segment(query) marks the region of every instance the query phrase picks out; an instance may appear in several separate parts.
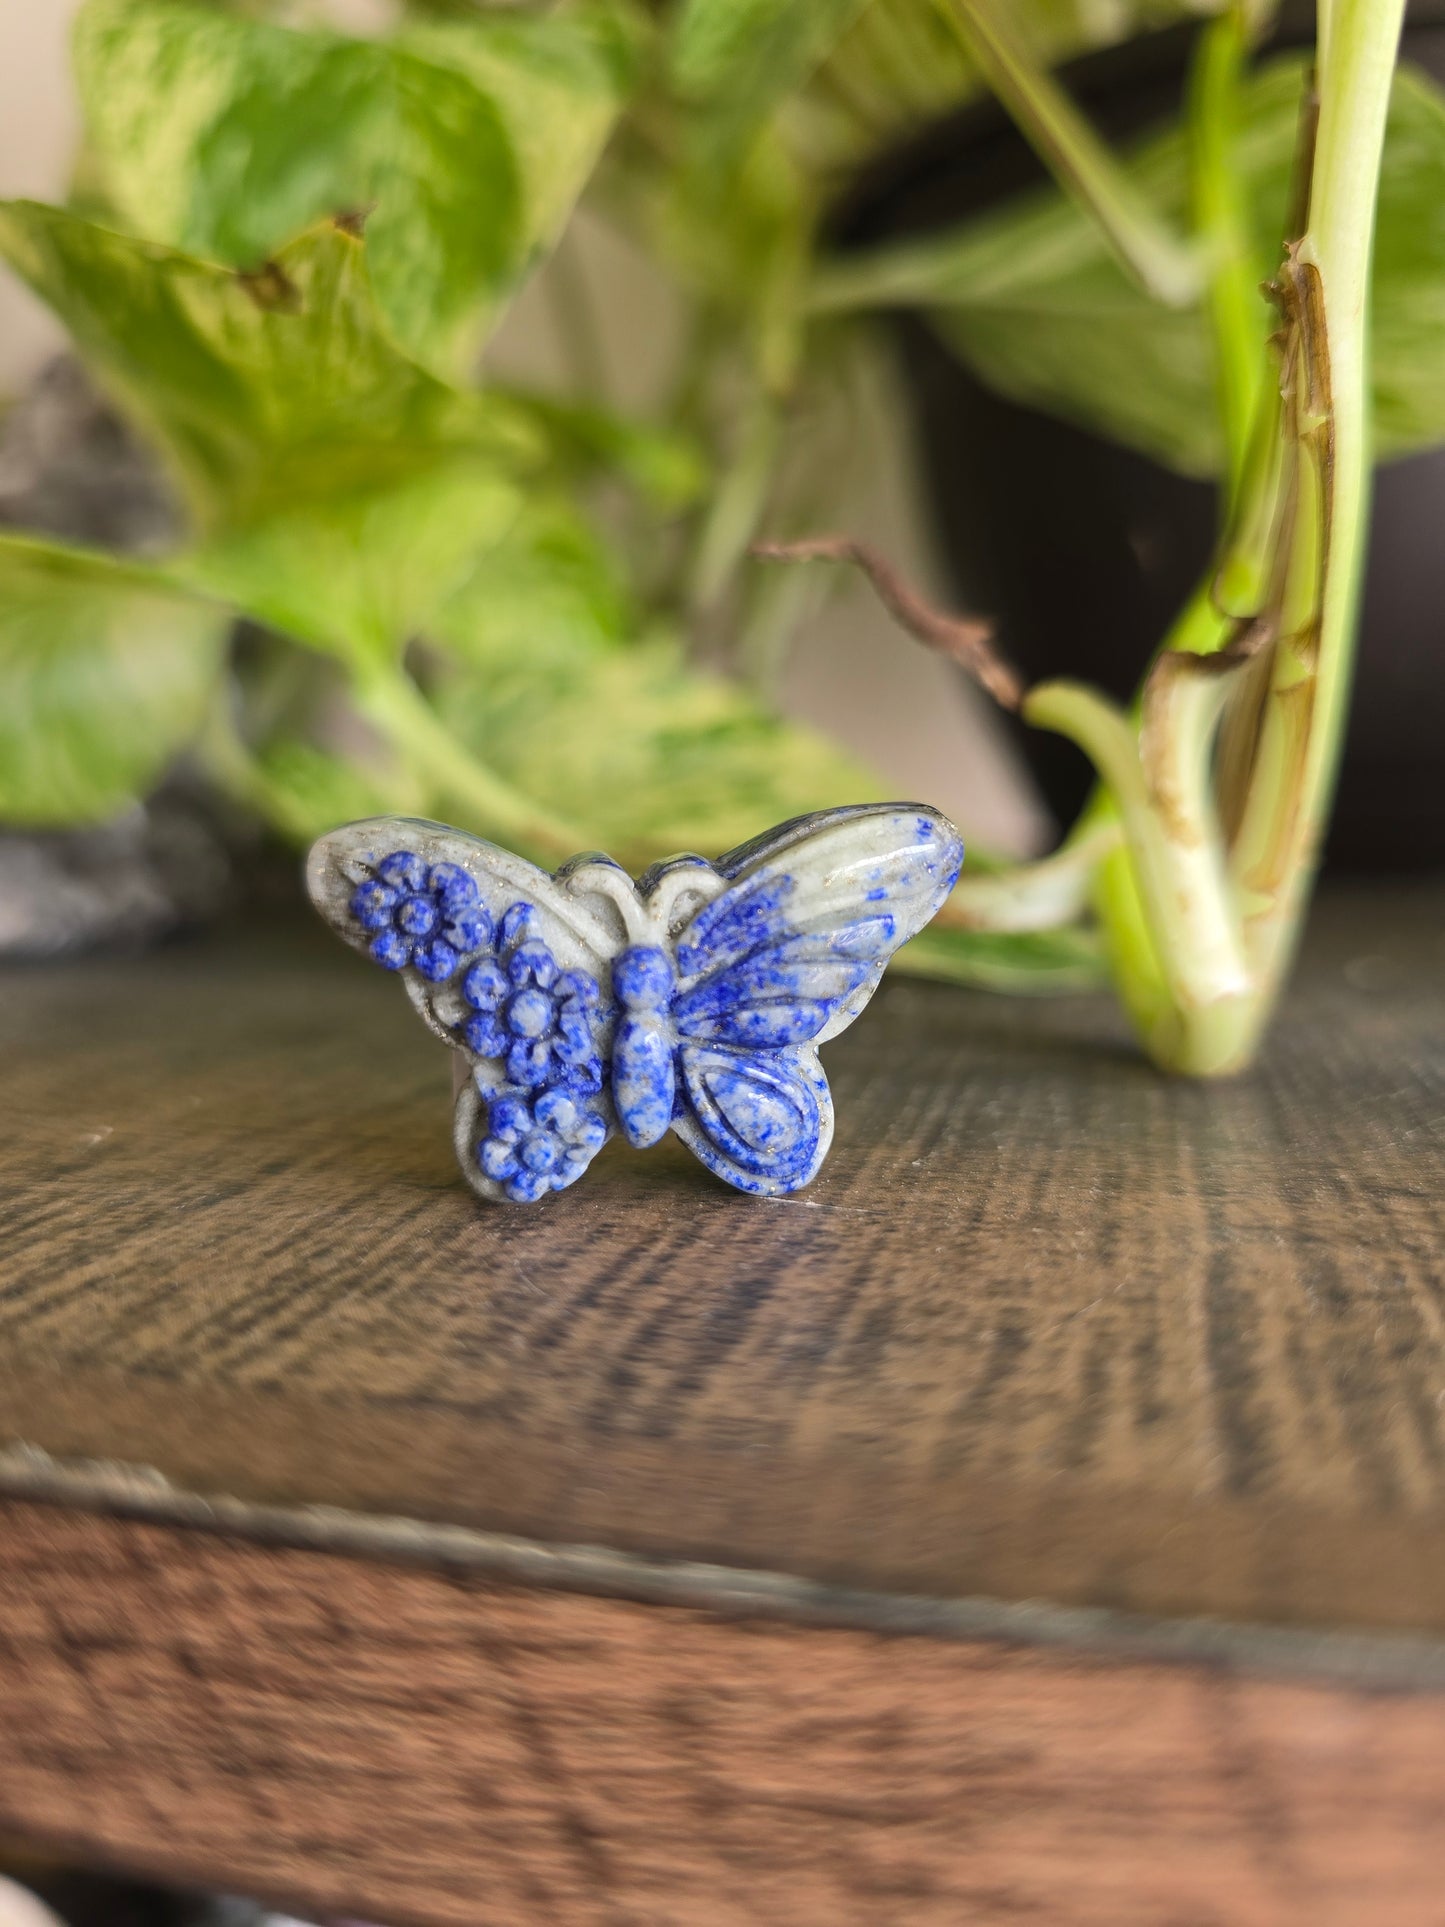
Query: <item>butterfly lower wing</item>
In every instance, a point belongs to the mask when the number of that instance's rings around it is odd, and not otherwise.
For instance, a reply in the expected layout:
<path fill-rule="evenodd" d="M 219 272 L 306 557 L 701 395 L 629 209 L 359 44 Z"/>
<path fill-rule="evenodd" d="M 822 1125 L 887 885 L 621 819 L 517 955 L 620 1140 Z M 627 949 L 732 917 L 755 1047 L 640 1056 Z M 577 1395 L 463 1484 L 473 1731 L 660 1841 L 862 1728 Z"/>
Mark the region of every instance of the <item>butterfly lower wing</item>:
<path fill-rule="evenodd" d="M 759 1196 L 788 1194 L 810 1183 L 826 1155 L 833 1133 L 833 1107 L 826 1077 L 812 1048 L 755 1051 L 685 1041 L 677 1052 L 681 1102 L 672 1127 L 705 1166 L 734 1187 Z"/>
<path fill-rule="evenodd" d="M 733 1048 L 774 1049 L 824 1041 L 846 1027 L 867 1003 L 892 953 L 930 921 L 955 883 L 963 854 L 960 838 L 948 820 L 925 806 L 893 804 L 842 809 L 799 819 L 721 860 L 718 866 L 729 886 L 699 910 L 677 939 L 679 986 L 672 1013 L 681 1036 Z"/>
<path fill-rule="evenodd" d="M 402 978 L 411 1001 L 431 1030 L 469 1059 L 470 1075 L 457 1101 L 456 1128 L 459 1160 L 472 1187 L 489 1198 L 528 1201 L 575 1180 L 615 1126 L 602 1072 L 611 1044 L 610 1001 L 602 989 L 621 934 L 567 890 L 565 870 L 555 879 L 525 860 L 465 833 L 424 821 L 382 817 L 348 825 L 320 839 L 307 858 L 307 885 L 317 909 L 345 941 Z"/>

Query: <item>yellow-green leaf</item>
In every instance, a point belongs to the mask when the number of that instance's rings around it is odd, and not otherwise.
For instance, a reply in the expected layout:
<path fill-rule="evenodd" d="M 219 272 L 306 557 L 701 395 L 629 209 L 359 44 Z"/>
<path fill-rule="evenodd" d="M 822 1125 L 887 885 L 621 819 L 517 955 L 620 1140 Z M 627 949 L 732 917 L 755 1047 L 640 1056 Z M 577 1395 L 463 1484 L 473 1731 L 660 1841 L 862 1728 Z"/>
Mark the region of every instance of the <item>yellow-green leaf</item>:
<path fill-rule="evenodd" d="M 305 502 L 395 483 L 462 449 L 519 452 L 532 442 L 505 406 L 453 390 L 400 353 L 376 313 L 361 239 L 328 222 L 291 242 L 264 271 L 246 275 L 38 203 L 0 203 L 0 257 L 6 258 L 66 323 L 89 367 L 170 459 L 203 526 L 244 526 Z"/>
<path fill-rule="evenodd" d="M 574 559 L 570 596 L 562 599 L 560 574 L 535 577 L 537 621 L 526 624 L 525 559 L 514 561 L 514 595 L 498 597 L 487 564 L 439 619 L 435 634 L 448 658 L 433 697 L 442 719 L 504 778 L 585 829 L 598 846 L 641 860 L 684 847 L 714 855 L 775 822 L 805 811 L 878 795 L 877 780 L 828 741 L 765 710 L 744 687 L 689 666 L 674 642 L 664 636 L 632 643 L 612 636 L 605 573 Z M 519 637 L 530 631 L 532 647 L 518 648 Z"/>
<path fill-rule="evenodd" d="M 225 609 L 171 587 L 158 572 L 98 554 L 30 538 L 0 536 L 0 820 L 38 824 L 75 824 L 105 820 L 144 795 L 196 733 L 215 687 L 229 617 Z"/>
<path fill-rule="evenodd" d="M 304 504 L 206 544 L 177 567 L 184 578 L 271 627 L 360 667 L 397 658 L 409 640 L 426 632 L 437 610 L 469 580 L 480 557 L 502 540 L 518 515 L 522 499 L 518 488 L 486 463 L 460 460 L 379 490 L 342 493 Z"/>
<path fill-rule="evenodd" d="M 366 207 L 376 299 L 401 345 L 436 371 L 456 376 L 469 370 L 500 298 L 556 233 L 593 166 L 618 109 L 628 73 L 620 37 L 600 14 L 563 12 L 532 18 L 497 17 L 410 28 L 391 40 L 361 40 L 326 31 L 298 31 L 188 0 L 90 0 L 77 22 L 76 61 L 91 147 L 103 189 L 127 225 L 142 235 L 244 268 L 263 262 L 295 233 L 323 216 Z"/>

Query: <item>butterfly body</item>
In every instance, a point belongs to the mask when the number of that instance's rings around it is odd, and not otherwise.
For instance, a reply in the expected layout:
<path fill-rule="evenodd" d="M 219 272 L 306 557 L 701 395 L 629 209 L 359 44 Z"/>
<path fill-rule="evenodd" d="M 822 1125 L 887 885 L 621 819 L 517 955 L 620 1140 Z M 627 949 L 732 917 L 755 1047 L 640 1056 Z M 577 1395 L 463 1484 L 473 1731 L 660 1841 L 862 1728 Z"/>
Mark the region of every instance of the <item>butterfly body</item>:
<path fill-rule="evenodd" d="M 612 1049 L 612 1093 L 619 1124 L 635 1148 L 646 1148 L 660 1141 L 671 1126 L 676 1098 L 674 1055 L 676 1039 L 670 1013 L 676 982 L 674 967 L 665 950 L 655 945 L 635 945 L 622 952 L 612 964 L 612 985 L 621 1008 Z"/>
<path fill-rule="evenodd" d="M 839 809 L 789 823 L 712 864 L 697 856 L 671 859 L 636 882 L 605 856 L 578 857 L 551 877 L 515 855 L 440 825 L 386 817 L 351 825 L 320 840 L 308 861 L 308 883 L 318 908 L 346 940 L 401 978 L 424 1021 L 468 1061 L 454 1121 L 458 1158 L 473 1188 L 494 1201 L 528 1202 L 571 1184 L 615 1131 L 645 1149 L 673 1130 L 711 1171 L 742 1190 L 771 1196 L 797 1189 L 813 1177 L 832 1139 L 832 1101 L 816 1048 L 858 1016 L 894 950 L 931 918 L 956 880 L 963 847 L 947 819 L 922 806 L 895 804 Z"/>

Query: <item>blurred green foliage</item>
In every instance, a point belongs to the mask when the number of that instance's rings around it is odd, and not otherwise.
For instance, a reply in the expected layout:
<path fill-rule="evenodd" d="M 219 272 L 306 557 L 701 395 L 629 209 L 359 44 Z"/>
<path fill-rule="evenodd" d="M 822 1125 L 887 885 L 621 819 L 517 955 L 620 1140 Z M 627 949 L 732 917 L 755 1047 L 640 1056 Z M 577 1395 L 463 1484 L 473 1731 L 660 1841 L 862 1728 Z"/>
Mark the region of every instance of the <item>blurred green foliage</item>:
<path fill-rule="evenodd" d="M 638 863 L 687 845 L 713 852 L 790 813 L 877 794 L 876 781 L 837 747 L 777 716 L 766 692 L 787 595 L 746 564 L 751 537 L 825 521 L 843 483 L 838 399 L 870 337 L 857 318 L 902 300 L 928 308 L 955 349 L 997 385 L 1202 472 L 1218 459 L 1209 348 L 1197 311 L 1162 312 L 1128 286 L 1084 218 L 1057 194 L 1035 195 L 926 246 L 841 263 L 826 258 L 823 217 L 851 170 L 978 85 L 932 0 L 563 0 L 539 9 L 439 0 L 399 8 L 389 33 L 355 39 L 255 0 L 87 0 L 74 40 L 86 135 L 73 206 L 0 205 L 0 253 L 62 318 L 89 370 L 167 466 L 190 513 L 185 546 L 147 564 L 0 537 L 0 815 L 24 823 L 97 821 L 146 791 L 183 752 L 292 839 L 373 809 L 442 815 L 552 862 L 591 844 Z M 512 392 L 488 377 L 483 350 L 509 302 L 555 245 L 584 193 L 591 215 L 649 253 L 679 317 L 680 346 L 647 419 L 619 410 L 601 382 L 584 289 L 552 271 L 561 335 L 574 349 L 574 378 L 549 395 Z M 1445 293 L 1445 118 L 1433 89 L 1408 79 L 1398 93 L 1381 227 L 1379 416 L 1392 448 L 1445 434 L 1445 361 L 1432 346 Z M 939 929 L 914 951 L 915 966 L 967 981 L 1042 988 L 1091 978 L 1097 959 L 1077 931 L 1006 941 Z M 1190 10 L 1164 1 L 1019 0 L 1018 14 L 1039 53 L 1050 59 Z M 1258 75 L 1243 157 L 1266 239 L 1276 236 L 1299 74 L 1279 65 Z M 1170 213 L 1184 195 L 1181 138 L 1167 131 L 1134 159 L 1137 184 Z"/>
<path fill-rule="evenodd" d="M 82 554 L 42 541 L 13 536 L 0 546 L 0 818 L 23 823 L 85 822 L 110 817 L 148 789 L 199 728 L 220 669 L 227 616 L 225 609 L 173 594 L 148 571 L 102 555 Z"/>
<path fill-rule="evenodd" d="M 467 380 L 491 318 L 533 261 L 551 246 L 593 169 L 636 74 L 636 48 L 622 13 L 589 7 L 537 16 L 512 11 L 465 20 L 405 24 L 385 42 L 293 30 L 213 7 L 142 0 L 92 0 L 80 15 L 74 51 L 88 138 L 110 211 L 136 233 L 239 268 L 262 260 L 310 223 L 341 210 L 367 208 L 367 264 L 380 313 L 401 348 L 445 377 Z"/>
<path fill-rule="evenodd" d="M 1122 441 L 1187 474 L 1212 475 L 1221 466 L 1222 444 L 1206 318 L 1201 302 L 1171 310 L 1150 299 L 1110 254 L 1099 228 L 1077 204 L 1050 191 L 978 219 L 964 231 L 845 264 L 821 278 L 815 298 L 823 308 L 870 311 L 895 304 L 923 310 L 954 350 L 1000 391 Z M 1385 458 L 1428 446 L 1445 437 L 1445 98 L 1427 77 L 1404 67 L 1396 78 L 1377 221 L 1373 361 L 1377 449 Z M 1306 62 L 1294 56 L 1267 62 L 1246 82 L 1234 158 L 1250 219 L 1259 283 L 1273 275 L 1291 190 Z M 1151 202 L 1182 230 L 1187 226 L 1191 193 L 1189 147 L 1183 129 L 1172 127 L 1138 146 L 1130 171 Z M 1261 292 L 1259 316 L 1262 332 L 1269 315 Z"/>

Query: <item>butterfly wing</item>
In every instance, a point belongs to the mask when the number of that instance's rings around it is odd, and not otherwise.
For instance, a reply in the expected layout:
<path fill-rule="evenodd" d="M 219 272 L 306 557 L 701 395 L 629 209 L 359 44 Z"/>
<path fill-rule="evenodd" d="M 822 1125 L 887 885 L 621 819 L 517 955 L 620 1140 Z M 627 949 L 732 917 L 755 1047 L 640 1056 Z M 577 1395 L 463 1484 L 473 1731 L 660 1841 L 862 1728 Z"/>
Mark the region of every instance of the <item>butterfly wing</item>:
<path fill-rule="evenodd" d="M 717 867 L 728 886 L 697 910 L 676 941 L 679 981 L 671 1016 L 679 1038 L 680 1099 L 673 1128 L 708 1167 L 744 1190 L 776 1195 L 798 1189 L 813 1177 L 832 1138 L 832 1103 L 815 1047 L 844 1029 L 867 1003 L 892 953 L 927 923 L 952 889 L 962 861 L 962 843 L 948 820 L 924 806 L 882 805 L 837 810 L 796 820 L 724 858 Z"/>
<path fill-rule="evenodd" d="M 946 818 L 925 806 L 892 804 L 841 809 L 801 818 L 724 858 L 718 866 L 729 886 L 696 912 L 677 940 L 678 987 L 672 1014 L 681 1037 L 729 1046 L 775 1048 L 822 1042 L 844 1029 L 867 1003 L 892 953 L 930 921 L 953 887 L 964 855 L 960 838 Z"/>
<path fill-rule="evenodd" d="M 760 1052 L 684 1041 L 678 1050 L 679 1102 L 671 1127 L 708 1169 L 735 1187 L 757 1195 L 782 1195 L 810 1183 L 827 1153 L 833 1133 L 833 1107 L 827 1081 L 814 1049 L 807 1047 Z"/>
<path fill-rule="evenodd" d="M 472 1187 L 488 1198 L 526 1201 L 575 1181 L 615 1125 L 602 1071 L 611 1049 L 611 1000 L 606 990 L 610 960 L 622 946 L 625 932 L 613 905 L 589 892 L 584 900 L 570 888 L 590 859 L 578 859 L 553 876 L 490 843 L 435 823 L 378 817 L 349 825 L 320 839 L 308 856 L 307 885 L 315 907 L 344 940 L 401 978 L 416 1009 L 434 1033 L 467 1057 L 470 1073 L 457 1099 L 456 1134 L 459 1160 Z"/>

